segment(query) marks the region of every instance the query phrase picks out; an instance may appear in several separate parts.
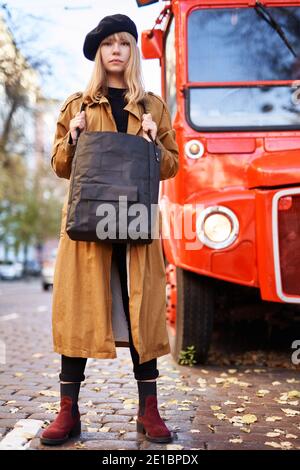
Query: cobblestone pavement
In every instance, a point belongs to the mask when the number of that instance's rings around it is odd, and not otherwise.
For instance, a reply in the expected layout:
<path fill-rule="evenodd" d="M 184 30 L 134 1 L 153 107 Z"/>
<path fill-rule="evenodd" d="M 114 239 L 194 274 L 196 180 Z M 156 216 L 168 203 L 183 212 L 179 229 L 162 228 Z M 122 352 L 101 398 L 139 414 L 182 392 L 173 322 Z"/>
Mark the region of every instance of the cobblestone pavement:
<path fill-rule="evenodd" d="M 175 435 L 173 444 L 152 444 L 135 431 L 137 404 L 137 387 L 133 377 L 131 360 L 128 348 L 117 348 L 118 359 L 108 360 L 89 359 L 86 371 L 86 380 L 81 389 L 79 406 L 82 415 L 83 431 L 80 438 L 73 439 L 55 449 L 155 450 L 166 449 L 284 449 L 300 449 L 300 383 L 299 370 L 291 368 L 264 368 L 253 365 L 233 367 L 214 365 L 195 367 L 178 366 L 169 355 L 159 358 L 158 400 L 161 415 Z M 13 429 L 19 420 L 41 420 L 44 426 L 54 419 L 59 403 L 59 388 L 58 375 L 61 357 L 52 351 L 51 322 L 51 292 L 42 292 L 39 280 L 0 283 L 0 318 L 1 346 L 6 348 L 6 363 L 1 365 L 0 430 L 2 440 Z M 38 434 L 27 442 L 27 449 L 50 449 L 40 444 Z"/>

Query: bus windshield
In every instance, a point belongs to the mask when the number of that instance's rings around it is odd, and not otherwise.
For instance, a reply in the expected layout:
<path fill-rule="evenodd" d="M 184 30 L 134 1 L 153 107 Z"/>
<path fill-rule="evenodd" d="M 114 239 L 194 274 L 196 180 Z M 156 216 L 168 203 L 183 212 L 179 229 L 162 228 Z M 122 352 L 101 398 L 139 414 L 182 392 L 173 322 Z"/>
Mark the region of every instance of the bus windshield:
<path fill-rule="evenodd" d="M 278 7 L 266 8 L 272 18 L 273 26 L 251 6 L 250 8 L 231 8 L 199 9 L 192 11 L 188 18 L 188 82 L 206 83 L 202 86 L 191 86 L 188 95 L 188 108 L 190 124 L 197 129 L 210 128 L 220 129 L 233 128 L 263 129 L 268 128 L 300 128 L 300 93 L 298 89 L 300 85 L 300 7 Z M 272 81 L 279 80 L 294 80 L 293 85 L 246 85 L 250 81 L 262 81 L 264 80 Z M 240 82 L 240 86 L 230 84 L 230 82 Z M 277 25 L 284 37 L 275 30 Z M 225 82 L 225 86 L 217 86 L 221 82 Z"/>

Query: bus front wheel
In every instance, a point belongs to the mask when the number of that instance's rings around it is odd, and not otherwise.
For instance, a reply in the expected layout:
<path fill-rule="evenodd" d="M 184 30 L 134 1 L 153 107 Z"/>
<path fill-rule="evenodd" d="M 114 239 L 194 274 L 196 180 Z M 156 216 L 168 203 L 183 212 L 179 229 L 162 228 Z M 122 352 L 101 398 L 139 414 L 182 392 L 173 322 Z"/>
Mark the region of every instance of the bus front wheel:
<path fill-rule="evenodd" d="M 174 359 L 179 362 L 180 355 L 181 351 L 185 351 L 189 346 L 195 346 L 195 354 L 193 358 L 196 364 L 206 363 L 212 335 L 214 310 L 214 292 L 213 279 L 176 267 L 176 317 L 172 324 L 168 324 L 171 352 Z"/>

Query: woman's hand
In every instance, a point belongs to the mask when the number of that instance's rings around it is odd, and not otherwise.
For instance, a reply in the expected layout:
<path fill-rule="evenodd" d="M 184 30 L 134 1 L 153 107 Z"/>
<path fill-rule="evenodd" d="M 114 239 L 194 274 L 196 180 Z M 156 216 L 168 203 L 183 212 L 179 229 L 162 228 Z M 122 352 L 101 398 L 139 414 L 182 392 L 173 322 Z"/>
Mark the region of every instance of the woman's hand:
<path fill-rule="evenodd" d="M 81 131 L 85 129 L 86 127 L 85 112 L 83 111 L 81 112 L 77 112 L 74 118 L 70 121 L 69 128 L 71 132 L 72 140 L 75 141 L 77 140 L 77 135 L 76 128 L 79 128 L 80 130 Z"/>
<path fill-rule="evenodd" d="M 155 140 L 157 133 L 157 127 L 156 123 L 152 120 L 152 117 L 150 113 L 146 114 L 143 114 L 142 116 L 142 120 L 143 136 L 146 140 L 151 141 L 151 140 L 147 134 L 147 131 L 151 130 L 150 131 L 151 135 L 153 139 L 154 140 Z"/>

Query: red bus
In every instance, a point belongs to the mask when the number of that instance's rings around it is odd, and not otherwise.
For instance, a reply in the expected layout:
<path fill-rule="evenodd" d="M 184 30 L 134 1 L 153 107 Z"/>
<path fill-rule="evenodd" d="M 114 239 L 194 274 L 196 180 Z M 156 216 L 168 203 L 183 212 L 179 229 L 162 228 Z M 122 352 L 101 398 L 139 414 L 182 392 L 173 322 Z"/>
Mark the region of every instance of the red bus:
<path fill-rule="evenodd" d="M 266 0 L 173 0 L 162 4 L 162 10 L 153 28 L 142 32 L 142 53 L 145 59 L 159 58 L 161 69 L 162 96 L 168 104 L 180 151 L 180 169 L 175 178 L 161 182 L 160 203 L 163 219 L 163 228 L 168 235 L 162 238 L 167 274 L 167 319 L 173 356 L 177 361 L 180 351 L 195 345 L 197 363 L 206 362 L 218 299 L 232 291 L 229 287 L 258 293 L 261 299 L 278 303 L 300 304 L 300 27 L 300 1 Z M 189 235 L 175 236 L 180 222 L 185 216 L 190 217 L 194 240 Z M 138 1 L 139 7 L 154 2 Z"/>

